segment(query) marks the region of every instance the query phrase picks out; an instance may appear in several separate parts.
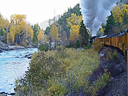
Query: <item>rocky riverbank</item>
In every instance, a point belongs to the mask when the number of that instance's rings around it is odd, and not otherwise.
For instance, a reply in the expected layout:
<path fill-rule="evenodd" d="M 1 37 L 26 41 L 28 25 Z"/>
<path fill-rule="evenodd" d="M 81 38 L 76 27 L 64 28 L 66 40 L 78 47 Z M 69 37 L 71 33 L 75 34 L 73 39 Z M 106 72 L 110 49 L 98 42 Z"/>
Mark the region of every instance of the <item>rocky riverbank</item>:
<path fill-rule="evenodd" d="M 1 50 L 13 50 L 20 49 L 24 49 L 26 47 L 20 46 L 7 46 L 9 47 L 5 46 L 4 47 L 0 47 Z"/>
<path fill-rule="evenodd" d="M 16 94 L 14 93 L 8 93 L 10 94 L 3 92 L 2 93 L 1 91 L 0 96 L 8 96 L 9 95 L 14 96 Z"/>
<path fill-rule="evenodd" d="M 25 46 L 27 47 L 19 46 L 14 46 L 16 45 L 12 46 L 8 46 L 6 45 L 4 46 L 0 46 L 0 53 L 3 51 L 14 50 L 27 48 L 35 48 L 32 46 Z"/>
<path fill-rule="evenodd" d="M 4 42 L 0 41 L 0 53 L 5 50 L 7 51 L 8 50 L 13 50 L 20 49 L 29 48 L 33 48 L 35 47 L 31 45 L 27 45 L 26 47 L 21 46 L 11 45 L 7 46 L 7 44 L 3 43 Z"/>

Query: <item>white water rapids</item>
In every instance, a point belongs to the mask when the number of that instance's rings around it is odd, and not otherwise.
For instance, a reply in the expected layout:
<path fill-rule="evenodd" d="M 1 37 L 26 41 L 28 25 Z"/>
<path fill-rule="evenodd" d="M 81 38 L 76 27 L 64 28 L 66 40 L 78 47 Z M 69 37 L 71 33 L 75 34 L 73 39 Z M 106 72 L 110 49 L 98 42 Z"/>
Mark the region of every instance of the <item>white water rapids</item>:
<path fill-rule="evenodd" d="M 10 94 L 8 93 L 14 93 L 15 83 L 14 84 L 15 80 L 15 79 L 19 78 L 24 75 L 25 71 L 27 71 L 29 66 L 30 59 L 26 58 L 25 59 L 25 55 L 35 53 L 33 52 L 38 51 L 37 48 L 30 48 L 26 49 L 22 49 L 9 51 L 4 51 L 1 53 L 0 54 L 0 93 L 3 92 Z"/>

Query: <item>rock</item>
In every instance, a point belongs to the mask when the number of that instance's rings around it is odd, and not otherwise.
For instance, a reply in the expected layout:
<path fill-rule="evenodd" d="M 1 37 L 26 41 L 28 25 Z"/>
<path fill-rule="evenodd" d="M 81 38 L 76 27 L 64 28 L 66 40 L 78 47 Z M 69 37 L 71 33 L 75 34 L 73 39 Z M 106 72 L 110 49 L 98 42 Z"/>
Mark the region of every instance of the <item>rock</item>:
<path fill-rule="evenodd" d="M 28 59 L 31 59 L 31 57 L 28 57 Z"/>
<path fill-rule="evenodd" d="M 29 70 L 29 67 L 26 68 Z"/>
<path fill-rule="evenodd" d="M 17 55 L 15 58 L 19 58 Z"/>
<path fill-rule="evenodd" d="M 26 48 L 33 48 L 33 46 L 31 45 L 27 45 Z"/>
<path fill-rule="evenodd" d="M 0 96 L 7 96 L 7 94 L 0 94 Z"/>
<path fill-rule="evenodd" d="M 104 54 L 99 54 L 101 58 L 104 57 Z"/>
<path fill-rule="evenodd" d="M 84 48 L 81 47 L 77 48 L 77 50 L 84 50 L 82 49 Z"/>
<path fill-rule="evenodd" d="M 0 53 L 3 52 L 0 48 Z"/>
<path fill-rule="evenodd" d="M 7 95 L 15 95 L 15 93 L 10 93 Z"/>
<path fill-rule="evenodd" d="M 2 47 L 7 45 L 1 41 L 1 38 L 0 41 L 0 46 Z"/>
<path fill-rule="evenodd" d="M 32 54 L 28 53 L 30 54 L 28 54 L 23 57 L 30 59 L 31 59 Z"/>
<path fill-rule="evenodd" d="M 110 78 L 113 80 L 114 80 L 114 77 Z"/>
<path fill-rule="evenodd" d="M 23 56 L 26 58 L 27 58 L 28 55 Z"/>
<path fill-rule="evenodd" d="M 7 93 L 3 92 L 0 92 L 0 96 L 7 96 Z"/>
<path fill-rule="evenodd" d="M 8 50 L 8 47 L 4 46 L 5 47 L 0 47 L 1 50 Z"/>
<path fill-rule="evenodd" d="M 23 46 L 9 46 L 9 50 L 21 49 L 25 49 L 24 48 Z"/>
<path fill-rule="evenodd" d="M 11 50 L 20 49 L 24 49 L 24 47 L 22 46 L 8 46 L 7 48 L 7 44 L 6 46 L 2 46 L 1 45 L 0 50 Z"/>
<path fill-rule="evenodd" d="M 7 94 L 4 92 L 0 92 L 0 94 Z"/>

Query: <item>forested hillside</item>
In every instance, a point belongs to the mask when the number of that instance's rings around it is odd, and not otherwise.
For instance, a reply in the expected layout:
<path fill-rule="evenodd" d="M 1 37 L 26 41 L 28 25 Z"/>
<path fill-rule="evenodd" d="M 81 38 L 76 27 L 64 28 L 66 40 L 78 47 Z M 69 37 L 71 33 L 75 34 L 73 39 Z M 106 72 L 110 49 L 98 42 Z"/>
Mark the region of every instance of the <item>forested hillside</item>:
<path fill-rule="evenodd" d="M 71 8 L 69 8 L 67 12 L 66 12 L 54 23 L 57 29 L 58 29 L 59 39 L 60 39 L 59 44 L 64 45 L 71 47 L 78 47 L 75 45 L 83 46 L 81 43 L 82 41 L 80 38 L 81 35 L 79 33 L 80 24 L 82 21 L 82 16 L 80 10 L 80 6 L 78 3 L 75 7 Z M 45 31 L 45 34 L 49 36 L 50 32 L 50 27 L 52 26 L 48 27 L 47 27 Z M 86 33 L 89 34 L 89 31 Z M 87 41 L 88 43 L 88 39 L 86 39 Z M 89 38 L 89 37 L 90 36 L 86 37 Z M 83 25 L 82 27 L 84 27 Z"/>
<path fill-rule="evenodd" d="M 11 16 L 11 20 L 10 22 L 1 15 L 0 16 L 0 37 L 2 42 L 8 45 L 17 45 L 28 46 L 26 45 L 38 46 L 42 44 L 44 44 L 48 46 L 48 49 L 57 49 L 55 48 L 59 45 L 63 45 L 67 47 L 86 47 L 88 44 L 90 36 L 90 34 L 89 30 L 85 28 L 84 31 L 82 31 L 84 27 L 85 26 L 81 24 L 83 23 L 82 19 L 82 16 L 80 10 L 80 6 L 78 3 L 75 7 L 71 8 L 69 8 L 67 12 L 65 12 L 57 21 L 56 18 L 54 18 L 54 22 L 48 27 L 47 26 L 46 30 L 41 29 L 39 25 L 38 24 L 34 24 L 32 27 L 31 24 L 27 23 L 26 19 L 26 15 L 19 14 L 15 14 Z M 102 29 L 101 27 L 97 33 L 97 36 L 108 35 L 108 34 L 119 33 L 126 29 L 128 29 L 128 14 L 128 6 L 127 4 L 117 3 L 117 5 L 112 9 L 111 14 L 111 15 L 107 17 L 107 21 L 106 22 L 102 24 Z M 87 43 L 82 43 L 85 42 Z"/>

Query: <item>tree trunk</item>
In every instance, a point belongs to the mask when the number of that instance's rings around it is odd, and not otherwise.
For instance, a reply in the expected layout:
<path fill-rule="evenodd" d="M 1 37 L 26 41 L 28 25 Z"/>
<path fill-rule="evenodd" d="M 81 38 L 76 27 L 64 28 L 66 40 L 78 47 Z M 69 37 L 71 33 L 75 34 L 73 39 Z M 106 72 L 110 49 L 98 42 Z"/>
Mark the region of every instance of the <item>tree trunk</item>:
<path fill-rule="evenodd" d="M 56 50 L 57 43 L 56 39 L 55 42 L 55 48 Z"/>
<path fill-rule="evenodd" d="M 51 43 L 52 41 L 50 36 L 49 41 L 49 47 L 50 45 L 49 50 L 51 50 Z"/>
<path fill-rule="evenodd" d="M 8 28 L 6 29 L 7 35 L 7 42 L 8 52 L 9 50 L 9 46 L 8 35 Z"/>

